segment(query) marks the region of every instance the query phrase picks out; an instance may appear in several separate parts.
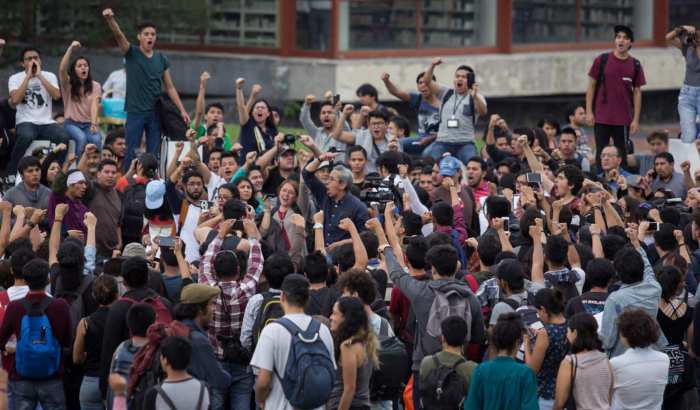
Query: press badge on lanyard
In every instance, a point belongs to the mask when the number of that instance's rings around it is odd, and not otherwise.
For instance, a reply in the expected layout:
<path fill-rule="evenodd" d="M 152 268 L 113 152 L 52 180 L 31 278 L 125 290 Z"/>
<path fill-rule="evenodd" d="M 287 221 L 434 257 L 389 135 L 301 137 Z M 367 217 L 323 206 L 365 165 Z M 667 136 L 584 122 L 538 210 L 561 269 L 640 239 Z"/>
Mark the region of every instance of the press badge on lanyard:
<path fill-rule="evenodd" d="M 447 121 L 447 127 L 448 129 L 452 129 L 459 128 L 459 121 L 456 117 L 455 114 L 457 110 L 457 109 L 463 101 L 465 97 L 466 96 L 463 96 L 458 100 L 457 100 L 455 96 L 455 103 L 452 116 Z"/>

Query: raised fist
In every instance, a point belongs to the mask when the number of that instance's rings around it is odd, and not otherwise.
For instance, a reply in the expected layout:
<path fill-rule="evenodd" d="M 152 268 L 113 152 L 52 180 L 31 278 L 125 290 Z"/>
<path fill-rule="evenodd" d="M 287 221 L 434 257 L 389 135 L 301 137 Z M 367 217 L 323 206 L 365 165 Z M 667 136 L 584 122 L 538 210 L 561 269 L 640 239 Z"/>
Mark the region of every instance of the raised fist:
<path fill-rule="evenodd" d="M 206 71 L 204 71 L 200 76 L 200 81 L 205 82 L 211 78 L 210 74 Z"/>
<path fill-rule="evenodd" d="M 70 47 L 74 49 L 75 48 L 79 48 L 81 47 L 81 43 L 77 41 L 73 41 L 70 46 Z"/>
<path fill-rule="evenodd" d="M 108 9 L 103 10 L 102 15 L 106 18 L 114 17 L 114 14 L 111 8 L 106 8 Z"/>
<path fill-rule="evenodd" d="M 440 57 L 434 57 L 431 62 L 433 66 L 436 66 L 442 64 L 442 61 Z"/>
<path fill-rule="evenodd" d="M 343 109 L 343 113 L 346 115 L 351 115 L 354 110 L 354 106 L 351 104 L 346 104 Z"/>
<path fill-rule="evenodd" d="M 380 79 L 384 82 L 385 82 L 389 81 L 390 77 L 389 73 L 383 72 L 380 77 Z"/>
<path fill-rule="evenodd" d="M 312 104 L 315 100 L 315 96 L 312 94 L 310 94 L 305 97 L 305 103 L 308 105 Z"/>
<path fill-rule="evenodd" d="M 245 82 L 245 79 L 243 78 L 239 78 L 235 81 L 236 87 L 237 89 L 241 89 L 243 86 Z"/>

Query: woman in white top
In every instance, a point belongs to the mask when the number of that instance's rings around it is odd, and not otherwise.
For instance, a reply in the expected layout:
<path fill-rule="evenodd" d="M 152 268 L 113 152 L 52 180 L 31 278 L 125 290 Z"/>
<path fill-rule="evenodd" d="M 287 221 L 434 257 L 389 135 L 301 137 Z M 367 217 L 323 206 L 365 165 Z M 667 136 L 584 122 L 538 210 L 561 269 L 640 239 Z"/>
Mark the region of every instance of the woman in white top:
<path fill-rule="evenodd" d="M 617 325 L 622 343 L 627 349 L 623 354 L 610 360 L 613 371 L 613 392 L 611 409 L 624 409 L 629 410 L 636 409 L 653 410 L 662 408 L 664 392 L 668 380 L 669 364 L 669 359 L 667 355 L 652 348 L 653 344 L 658 340 L 660 331 L 655 319 L 641 309 L 627 309 L 617 318 Z"/>

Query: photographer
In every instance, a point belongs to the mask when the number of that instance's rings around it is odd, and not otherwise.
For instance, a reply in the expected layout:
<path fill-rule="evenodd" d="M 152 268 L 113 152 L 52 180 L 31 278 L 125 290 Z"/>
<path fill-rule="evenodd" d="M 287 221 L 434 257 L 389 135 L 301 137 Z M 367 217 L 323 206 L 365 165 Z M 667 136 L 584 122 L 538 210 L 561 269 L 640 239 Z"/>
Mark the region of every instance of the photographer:
<path fill-rule="evenodd" d="M 436 141 L 426 148 L 423 154 L 439 160 L 447 151 L 465 163 L 478 154 L 475 143 L 475 128 L 478 118 L 487 114 L 486 99 L 478 91 L 478 85 L 475 81 L 475 72 L 470 66 L 460 65 L 455 72 L 453 82 L 454 88 L 443 92 L 439 91 L 440 86 L 432 81 L 434 68 L 442 63 L 441 58 L 434 58 L 424 76 L 425 85 L 436 93 L 440 93 L 441 104 L 440 109 L 440 123 Z"/>
<path fill-rule="evenodd" d="M 698 55 L 698 47 L 697 32 L 695 26 L 686 26 L 675 27 L 671 32 L 666 35 L 667 43 L 681 50 L 686 62 L 686 72 L 683 85 L 680 90 L 678 101 L 678 111 L 680 119 L 681 133 L 682 140 L 687 143 L 695 140 L 698 135 L 698 131 L 696 123 L 696 117 L 699 113 L 698 100 L 698 96 L 700 92 L 700 59 Z"/>

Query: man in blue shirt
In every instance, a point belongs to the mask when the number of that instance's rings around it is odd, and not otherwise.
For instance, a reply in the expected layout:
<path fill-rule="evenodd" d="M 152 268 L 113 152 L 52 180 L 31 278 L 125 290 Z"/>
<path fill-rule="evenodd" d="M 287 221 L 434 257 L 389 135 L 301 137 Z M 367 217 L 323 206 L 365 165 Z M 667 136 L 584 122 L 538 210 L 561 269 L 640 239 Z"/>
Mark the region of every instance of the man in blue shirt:
<path fill-rule="evenodd" d="M 599 170 L 603 172 L 598 174 L 598 178 L 602 181 L 605 181 L 612 191 L 613 195 L 616 195 L 619 188 L 617 180 L 619 176 L 628 177 L 633 176 L 631 174 L 620 167 L 622 160 L 617 147 L 613 145 L 610 145 L 603 148 L 600 156 L 601 160 L 599 166 Z"/>
<path fill-rule="evenodd" d="M 350 218 L 360 231 L 364 230 L 368 215 L 367 207 L 356 197 L 349 192 L 352 182 L 352 172 L 343 166 L 335 166 L 332 171 L 327 185 L 323 184 L 314 174 L 321 162 L 333 160 L 335 153 L 324 153 L 309 163 L 303 171 L 302 175 L 304 182 L 309 188 L 313 196 L 318 209 L 324 211 L 324 221 L 323 226 L 314 226 L 314 230 L 323 228 L 326 247 L 342 240 L 350 239 L 349 233 L 338 227 L 340 221 L 345 218 Z"/>

